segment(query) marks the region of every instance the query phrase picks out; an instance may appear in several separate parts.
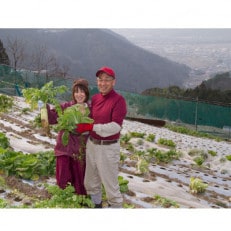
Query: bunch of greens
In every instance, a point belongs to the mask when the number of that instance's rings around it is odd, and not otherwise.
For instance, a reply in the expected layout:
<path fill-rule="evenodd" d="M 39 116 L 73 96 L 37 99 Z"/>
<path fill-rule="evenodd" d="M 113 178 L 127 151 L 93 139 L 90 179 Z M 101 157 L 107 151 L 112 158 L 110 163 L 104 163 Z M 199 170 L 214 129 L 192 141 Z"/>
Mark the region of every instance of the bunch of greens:
<path fill-rule="evenodd" d="M 22 89 L 23 96 L 25 99 L 27 103 L 29 103 L 32 110 L 36 109 L 38 107 L 38 103 L 39 101 L 43 103 L 43 105 L 40 109 L 41 124 L 45 131 L 48 136 L 50 136 L 50 132 L 46 104 L 50 103 L 54 105 L 58 114 L 62 113 L 61 112 L 61 108 L 58 99 L 57 101 L 57 96 L 66 92 L 67 91 L 67 87 L 63 85 L 61 86 L 54 87 L 53 85 L 53 81 L 46 83 L 41 89 L 33 88 Z"/>
<path fill-rule="evenodd" d="M 90 111 L 86 104 L 76 104 L 74 105 L 69 107 L 64 110 L 62 114 L 60 114 L 58 119 L 58 123 L 55 127 L 56 132 L 57 131 L 59 131 L 63 130 L 64 132 L 62 136 L 62 142 L 65 147 L 68 143 L 69 138 L 69 134 L 70 132 L 74 132 L 76 127 L 76 124 L 83 123 L 93 123 L 93 119 L 89 118 L 89 115 Z"/>
<path fill-rule="evenodd" d="M 66 92 L 67 91 L 67 87 L 63 85 L 61 86 L 54 87 L 53 82 L 54 81 L 51 81 L 47 83 L 40 89 L 36 88 L 27 88 L 22 90 L 23 96 L 25 98 L 26 102 L 30 104 L 32 110 L 36 109 L 38 106 L 38 102 L 39 100 L 43 102 L 45 107 L 46 103 L 48 103 L 59 106 L 59 101 L 57 100 L 57 96 Z"/>

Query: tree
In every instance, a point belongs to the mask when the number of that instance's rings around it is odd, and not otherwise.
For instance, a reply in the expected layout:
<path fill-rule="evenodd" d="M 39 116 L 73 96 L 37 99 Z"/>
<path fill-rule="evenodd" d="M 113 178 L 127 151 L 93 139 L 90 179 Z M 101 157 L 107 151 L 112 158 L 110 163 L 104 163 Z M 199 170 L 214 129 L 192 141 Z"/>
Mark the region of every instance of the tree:
<path fill-rule="evenodd" d="M 68 64 L 64 64 L 62 65 L 60 66 L 62 67 L 59 67 L 57 74 L 59 74 L 59 76 L 66 78 L 68 74 L 70 68 Z"/>
<path fill-rule="evenodd" d="M 22 42 L 24 41 L 17 38 L 13 39 L 7 38 L 7 43 L 8 49 L 11 59 L 11 64 L 15 71 L 16 71 L 19 66 L 23 63 L 25 56 L 25 42 Z"/>
<path fill-rule="evenodd" d="M 7 53 L 6 53 L 5 49 L 1 40 L 0 41 L 0 64 L 8 65 L 9 66 L 10 65 L 10 61 Z"/>
<path fill-rule="evenodd" d="M 168 89 L 169 95 L 173 97 L 179 97 L 177 96 L 182 97 L 184 90 L 183 91 L 180 87 L 176 86 L 170 86 Z"/>
<path fill-rule="evenodd" d="M 45 82 L 49 82 L 49 76 L 53 75 L 59 68 L 57 63 L 55 55 L 48 53 L 48 50 L 45 45 L 35 45 L 34 48 L 33 54 L 31 56 L 31 62 L 30 67 L 35 71 L 33 72 L 37 74 L 37 81 L 39 85 L 41 84 L 39 79 L 41 75 L 45 75 L 46 79 Z"/>

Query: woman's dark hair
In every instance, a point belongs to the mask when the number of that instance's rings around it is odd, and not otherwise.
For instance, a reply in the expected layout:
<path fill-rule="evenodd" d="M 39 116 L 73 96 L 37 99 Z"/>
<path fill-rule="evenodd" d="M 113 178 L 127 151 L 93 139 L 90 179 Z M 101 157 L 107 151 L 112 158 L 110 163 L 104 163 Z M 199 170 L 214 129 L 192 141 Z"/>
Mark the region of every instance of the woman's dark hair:
<path fill-rule="evenodd" d="M 86 96 L 85 102 L 87 102 L 89 100 L 90 92 L 89 94 L 88 82 L 87 80 L 80 78 L 82 79 L 75 80 L 73 84 L 72 91 L 72 97 L 75 102 L 76 102 L 74 95 L 74 93 L 78 91 L 78 89 L 83 90 L 85 92 Z"/>

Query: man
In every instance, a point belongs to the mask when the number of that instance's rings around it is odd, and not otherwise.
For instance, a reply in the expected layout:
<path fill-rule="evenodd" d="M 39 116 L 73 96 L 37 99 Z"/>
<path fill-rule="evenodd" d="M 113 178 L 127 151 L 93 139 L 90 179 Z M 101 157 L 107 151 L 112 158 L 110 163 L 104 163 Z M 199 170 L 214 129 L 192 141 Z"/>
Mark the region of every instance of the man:
<path fill-rule="evenodd" d="M 92 97 L 91 108 L 91 117 L 94 121 L 94 124 L 78 124 L 76 129 L 79 134 L 90 130 L 90 134 L 86 148 L 86 170 L 84 183 L 88 195 L 91 195 L 91 198 L 94 203 L 96 208 L 102 208 L 102 183 L 104 187 L 110 208 L 122 208 L 123 199 L 120 190 L 118 181 L 120 154 L 120 144 L 119 140 L 120 136 L 120 132 L 122 128 L 122 124 L 127 112 L 126 103 L 124 98 L 114 90 L 116 79 L 114 70 L 109 67 L 104 66 L 96 72 L 97 82 L 99 92 Z"/>

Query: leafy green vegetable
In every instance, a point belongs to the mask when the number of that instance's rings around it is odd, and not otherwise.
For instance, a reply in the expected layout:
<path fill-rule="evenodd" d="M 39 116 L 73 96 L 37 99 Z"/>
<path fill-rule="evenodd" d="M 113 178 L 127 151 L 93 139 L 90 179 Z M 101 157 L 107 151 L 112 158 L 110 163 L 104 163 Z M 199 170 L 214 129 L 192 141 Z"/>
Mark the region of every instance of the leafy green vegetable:
<path fill-rule="evenodd" d="M 31 88 L 23 89 L 22 91 L 24 99 L 25 97 L 26 102 L 30 104 L 32 110 L 36 109 L 38 106 L 38 101 L 41 100 L 46 106 L 46 103 L 50 103 L 56 106 L 60 105 L 56 97 L 60 94 L 62 94 L 66 92 L 67 91 L 67 87 L 63 85 L 62 86 L 54 87 L 53 85 L 53 81 L 51 81 L 47 83 L 40 89 L 35 88 Z"/>
<path fill-rule="evenodd" d="M 136 164 L 136 168 L 137 168 L 136 174 L 143 174 L 148 172 L 149 170 L 148 168 L 149 164 L 145 159 L 139 156 L 138 155 L 138 160 Z"/>
<path fill-rule="evenodd" d="M 120 188 L 120 192 L 122 193 L 126 193 L 128 190 L 128 185 L 129 181 L 123 178 L 122 176 L 118 176 L 118 180 Z"/>
<path fill-rule="evenodd" d="M 189 188 L 190 186 L 190 191 L 195 194 L 201 193 L 205 192 L 205 191 L 208 186 L 208 184 L 207 183 L 203 183 L 201 179 L 192 177 L 190 179 L 190 183 Z"/>
<path fill-rule="evenodd" d="M 62 141 L 65 146 L 68 144 L 69 134 L 69 133 L 74 131 L 76 127 L 76 124 L 83 123 L 93 123 L 94 121 L 93 119 L 89 118 L 90 109 L 86 106 L 88 105 L 76 104 L 67 108 L 63 111 L 63 114 L 59 115 L 58 122 L 59 123 L 55 126 L 55 130 L 58 131 L 64 130 L 63 136 L 62 137 Z"/>
<path fill-rule="evenodd" d="M 91 208 L 95 207 L 89 196 L 83 195 L 79 195 L 75 193 L 75 190 L 73 186 L 69 184 L 65 189 L 61 189 L 59 186 L 55 185 L 47 185 L 46 187 L 48 191 L 51 195 L 51 198 L 41 201 L 36 202 L 34 206 L 36 208 Z"/>
<path fill-rule="evenodd" d="M 225 156 L 227 160 L 231 161 L 231 155 L 226 155 L 228 156 Z"/>
<path fill-rule="evenodd" d="M 0 152 L 0 161 L 1 171 L 7 176 L 14 175 L 18 177 L 20 177 L 24 179 L 38 179 L 39 176 L 49 176 L 54 174 L 55 170 L 55 161 L 54 152 L 52 151 L 37 153 L 32 155 L 30 154 L 25 154 L 21 152 L 15 152 L 11 150 L 6 149 L 1 151 Z"/>
<path fill-rule="evenodd" d="M 167 198 L 161 196 L 157 194 L 155 195 L 154 196 L 154 200 L 158 203 L 160 203 L 162 207 L 167 208 L 173 207 L 178 208 L 179 208 L 179 204 L 178 206 L 177 202 L 174 201 Z"/>
<path fill-rule="evenodd" d="M 6 208 L 7 206 L 7 201 L 1 198 L 0 199 L 0 208 Z"/>
<path fill-rule="evenodd" d="M 47 83 L 40 89 L 35 88 L 31 88 L 23 89 L 22 92 L 24 97 L 27 103 L 29 103 L 32 110 L 37 109 L 38 105 L 39 100 L 43 105 L 41 109 L 40 107 L 41 119 L 41 124 L 44 129 L 46 134 L 51 137 L 50 130 L 48 119 L 47 110 L 46 105 L 48 102 L 54 105 L 58 114 L 61 114 L 62 111 L 59 102 L 57 98 L 58 95 L 61 94 L 65 93 L 67 91 L 67 87 L 63 85 L 63 86 L 54 87 L 53 85 L 53 81 L 51 81 Z"/>
<path fill-rule="evenodd" d="M 8 139 L 4 133 L 0 132 L 0 147 L 4 148 L 5 149 L 9 147 L 10 145 L 9 139 Z"/>
<path fill-rule="evenodd" d="M 6 112 L 13 107 L 14 103 L 13 101 L 13 97 L 1 94 L 0 95 L 0 112 Z"/>

